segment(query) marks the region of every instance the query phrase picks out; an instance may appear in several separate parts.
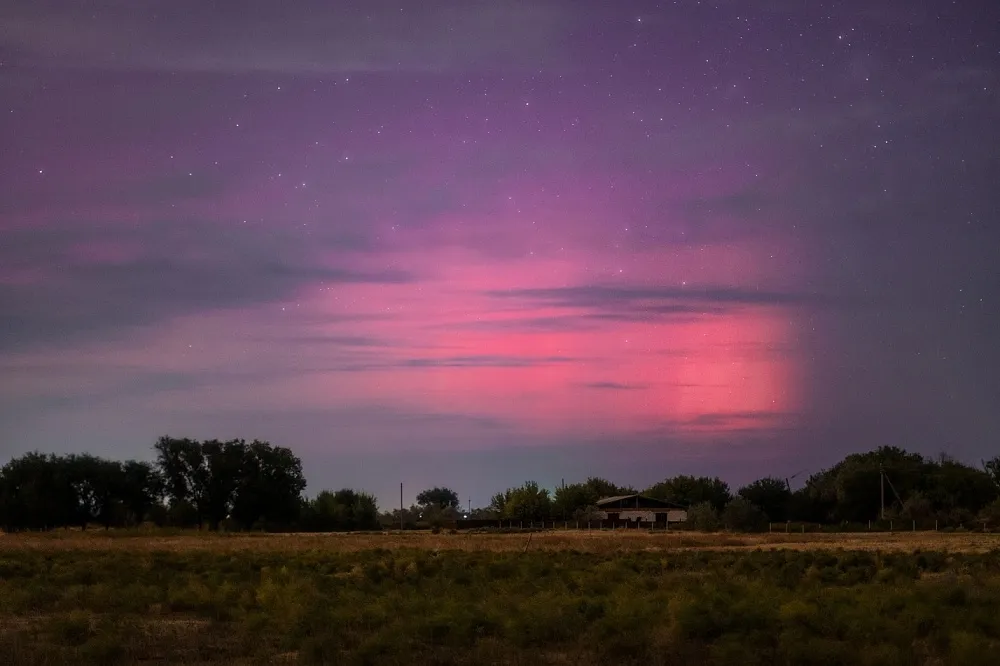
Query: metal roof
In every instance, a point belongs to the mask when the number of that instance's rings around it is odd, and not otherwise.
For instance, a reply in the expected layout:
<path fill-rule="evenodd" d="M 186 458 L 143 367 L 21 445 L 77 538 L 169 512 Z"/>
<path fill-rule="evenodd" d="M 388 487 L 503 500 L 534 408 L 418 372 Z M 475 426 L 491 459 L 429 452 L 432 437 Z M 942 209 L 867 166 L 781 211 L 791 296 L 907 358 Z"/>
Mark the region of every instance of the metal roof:
<path fill-rule="evenodd" d="M 631 499 L 644 499 L 659 503 L 665 508 L 684 508 L 684 506 L 671 501 L 650 497 L 638 493 L 626 495 L 616 496 L 599 499 L 596 503 L 597 506 L 601 506 Z"/>
<path fill-rule="evenodd" d="M 628 495 L 616 496 L 599 499 L 596 503 L 598 506 L 603 504 L 612 503 L 617 501 L 639 497 L 639 494 Z"/>

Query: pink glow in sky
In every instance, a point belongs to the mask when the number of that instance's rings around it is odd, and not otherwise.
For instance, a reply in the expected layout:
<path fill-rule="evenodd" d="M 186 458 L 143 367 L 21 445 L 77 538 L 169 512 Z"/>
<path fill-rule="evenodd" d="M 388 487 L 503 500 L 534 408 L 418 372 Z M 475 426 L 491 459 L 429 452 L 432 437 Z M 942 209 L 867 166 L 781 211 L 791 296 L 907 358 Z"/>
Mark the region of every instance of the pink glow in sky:
<path fill-rule="evenodd" d="M 274 14 L 259 2 L 235 12 L 221 4 L 177 1 L 151 14 L 119 3 L 93 12 L 68 2 L 4 4 L 0 18 L 0 448 L 3 457 L 34 449 L 146 458 L 157 436 L 267 438 L 302 455 L 311 489 L 352 484 L 391 498 L 397 485 L 448 484 L 478 497 L 533 477 L 544 484 L 595 474 L 638 486 L 681 472 L 720 474 L 735 482 L 827 464 L 849 450 L 891 444 L 979 459 L 1000 428 L 997 412 L 996 199 L 997 54 L 987 48 L 995 22 L 956 7 L 932 20 L 913 2 L 881 10 L 726 3 L 564 2 L 420 3 L 420 7 L 302 2 Z"/>

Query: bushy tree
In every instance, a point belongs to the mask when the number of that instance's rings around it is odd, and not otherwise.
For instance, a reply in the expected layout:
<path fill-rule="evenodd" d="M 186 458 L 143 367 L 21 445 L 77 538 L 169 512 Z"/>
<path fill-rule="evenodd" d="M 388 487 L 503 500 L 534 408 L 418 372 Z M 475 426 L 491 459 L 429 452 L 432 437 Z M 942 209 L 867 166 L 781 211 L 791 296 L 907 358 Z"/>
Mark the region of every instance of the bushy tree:
<path fill-rule="evenodd" d="M 76 521 L 84 528 L 90 523 L 98 523 L 106 528 L 125 523 L 125 507 L 123 501 L 125 490 L 125 479 L 123 467 L 120 463 L 103 459 L 87 454 L 69 456 L 61 461 L 76 499 L 75 506 Z"/>
<path fill-rule="evenodd" d="M 863 522 L 879 517 L 882 502 L 884 473 L 884 495 L 887 512 L 899 516 L 909 498 L 919 496 L 927 501 L 934 516 L 950 524 L 967 520 L 997 497 L 998 490 L 987 472 L 957 462 L 944 455 L 935 460 L 894 447 L 882 447 L 870 452 L 850 455 L 829 469 L 812 476 L 806 483 L 804 490 L 815 513 L 810 519 L 825 522 Z"/>
<path fill-rule="evenodd" d="M 635 494 L 635 490 L 630 487 L 619 486 L 605 479 L 597 477 L 590 477 L 586 481 L 562 486 L 556 489 L 552 503 L 552 515 L 565 519 L 576 519 L 585 520 L 585 516 L 591 513 L 594 506 L 599 499 L 613 496 Z"/>
<path fill-rule="evenodd" d="M 934 510 L 931 502 L 924 494 L 919 491 L 914 491 L 904 502 L 896 515 L 901 519 L 917 521 L 922 521 L 931 518 L 934 514 Z"/>
<path fill-rule="evenodd" d="M 495 510 L 500 517 L 504 519 L 528 521 L 544 520 L 549 518 L 551 511 L 551 500 L 547 489 L 540 488 L 537 482 L 528 482 L 517 488 L 509 489 L 503 493 L 495 494 L 491 502 L 491 509 Z"/>
<path fill-rule="evenodd" d="M 97 523 L 106 527 L 123 526 L 140 522 L 157 504 L 160 498 L 161 479 L 150 464 L 131 461 L 120 463 L 85 454 L 61 456 L 30 453 L 8 462 L 0 472 L 0 522 L 7 530 L 51 528 L 75 525 L 86 528 L 88 524 Z"/>
<path fill-rule="evenodd" d="M 966 465 L 942 456 L 938 461 L 925 464 L 922 476 L 918 485 L 919 492 L 926 498 L 934 511 L 941 515 L 961 510 L 975 515 L 1000 496 L 1000 489 L 995 484 L 989 472 Z"/>
<path fill-rule="evenodd" d="M 573 517 L 575 513 L 587 507 L 594 505 L 600 496 L 586 485 L 581 483 L 575 483 L 557 488 L 554 494 L 552 505 L 553 515 L 566 519 Z"/>
<path fill-rule="evenodd" d="M 998 499 L 981 509 L 977 519 L 986 523 L 991 527 L 995 529 L 1000 527 L 1000 499 Z"/>
<path fill-rule="evenodd" d="M 244 529 L 258 526 L 273 527 L 290 526 L 298 520 L 301 503 L 301 494 L 306 486 L 300 460 L 287 448 L 274 446 L 267 442 L 256 440 L 245 446 L 240 450 L 242 456 L 238 481 L 235 486 L 230 517 Z"/>
<path fill-rule="evenodd" d="M 645 491 L 646 495 L 685 506 L 691 506 L 704 502 L 709 502 L 715 511 L 721 511 L 731 499 L 731 493 L 728 484 L 716 477 L 697 477 L 685 475 L 681 475 L 666 479 L 652 486 Z"/>
<path fill-rule="evenodd" d="M 239 527 L 248 528 L 258 524 L 289 525 L 294 521 L 301 505 L 301 494 L 305 487 L 300 460 L 288 449 L 257 440 L 249 444 L 240 439 L 199 441 L 161 437 L 154 447 L 174 518 L 192 516 L 198 525 L 207 522 L 210 529 L 217 529 L 223 520 L 230 519 Z"/>
<path fill-rule="evenodd" d="M 1000 456 L 982 462 L 984 469 L 991 479 L 996 487 L 1000 490 Z"/>
<path fill-rule="evenodd" d="M 123 487 L 121 500 L 125 509 L 125 524 L 130 525 L 137 525 L 148 519 L 154 518 L 154 513 L 161 504 L 164 493 L 164 484 L 163 479 L 153 465 L 147 462 L 130 460 L 122 464 Z"/>
<path fill-rule="evenodd" d="M 767 527 L 768 519 L 765 513 L 758 507 L 742 496 L 737 496 L 728 503 L 722 512 L 721 521 L 727 529 L 735 531 L 760 531 Z"/>
<path fill-rule="evenodd" d="M 307 502 L 303 510 L 302 522 L 304 529 L 321 532 L 378 529 L 380 525 L 377 504 L 374 497 L 370 494 L 349 489 L 343 489 L 335 492 L 322 491 L 312 500 Z"/>
<path fill-rule="evenodd" d="M 767 477 L 755 481 L 739 489 L 737 495 L 741 497 L 762 510 L 770 521 L 779 522 L 787 521 L 789 514 L 789 507 L 792 495 L 785 481 L 774 477 Z"/>
<path fill-rule="evenodd" d="M 423 491 L 417 495 L 417 503 L 423 508 L 437 507 L 438 509 L 457 508 L 460 503 L 459 496 L 455 491 L 445 487 L 435 487 Z"/>
<path fill-rule="evenodd" d="M 23 529 L 46 529 L 70 525 L 79 525 L 81 521 L 80 503 L 65 459 L 52 455 L 33 452 L 11 460 L 2 469 L 2 505 L 4 529 L 9 531 Z"/>
<path fill-rule="evenodd" d="M 721 524 L 719 513 L 712 504 L 711 502 L 703 501 L 689 507 L 687 511 L 687 524 L 694 529 L 704 531 L 715 531 L 719 529 Z"/>

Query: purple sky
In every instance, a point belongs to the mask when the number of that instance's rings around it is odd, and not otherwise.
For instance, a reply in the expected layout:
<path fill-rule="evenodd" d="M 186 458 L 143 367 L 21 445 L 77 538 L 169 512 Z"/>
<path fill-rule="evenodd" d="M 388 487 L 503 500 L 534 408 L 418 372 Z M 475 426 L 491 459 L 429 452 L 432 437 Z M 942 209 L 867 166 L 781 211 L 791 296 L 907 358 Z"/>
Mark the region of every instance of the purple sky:
<path fill-rule="evenodd" d="M 402 479 L 408 500 L 426 485 L 449 485 L 480 506 L 497 490 L 532 478 L 547 486 L 596 474 L 639 487 L 676 473 L 718 473 L 736 486 L 763 475 L 819 470 L 847 453 L 887 444 L 974 461 L 1000 453 L 1000 95 L 997 2 L 986 2 L 516 2 L 512 0 L 394 3 L 13 0 L 0 6 L 0 459 L 32 450 L 147 458 L 158 435 L 262 438 L 292 448 L 303 458 L 310 491 L 352 485 L 395 504 Z"/>

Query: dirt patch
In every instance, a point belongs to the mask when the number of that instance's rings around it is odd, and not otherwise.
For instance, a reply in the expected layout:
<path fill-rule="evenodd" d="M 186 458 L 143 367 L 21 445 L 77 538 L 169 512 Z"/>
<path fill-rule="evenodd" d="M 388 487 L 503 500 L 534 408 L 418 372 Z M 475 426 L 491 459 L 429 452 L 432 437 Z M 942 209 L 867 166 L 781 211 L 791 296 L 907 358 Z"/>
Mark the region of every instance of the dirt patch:
<path fill-rule="evenodd" d="M 600 553 L 646 551 L 787 549 L 799 550 L 830 549 L 900 551 L 986 552 L 1000 548 L 1000 534 L 919 532 L 827 534 L 741 534 L 721 533 L 707 534 L 687 532 L 661 533 L 614 531 L 558 531 L 534 533 L 530 536 L 517 534 L 432 534 L 428 532 L 359 534 L 311 534 L 247 535 L 189 534 L 174 536 L 145 535 L 93 534 L 69 531 L 8 535 L 0 536 L 0 552 L 7 550 L 61 551 L 66 550 L 145 552 L 170 551 L 195 551 L 234 552 L 253 550 L 269 552 L 319 551 L 354 552 L 363 550 L 413 548 L 431 550 L 489 551 L 550 550 L 568 550 Z"/>

